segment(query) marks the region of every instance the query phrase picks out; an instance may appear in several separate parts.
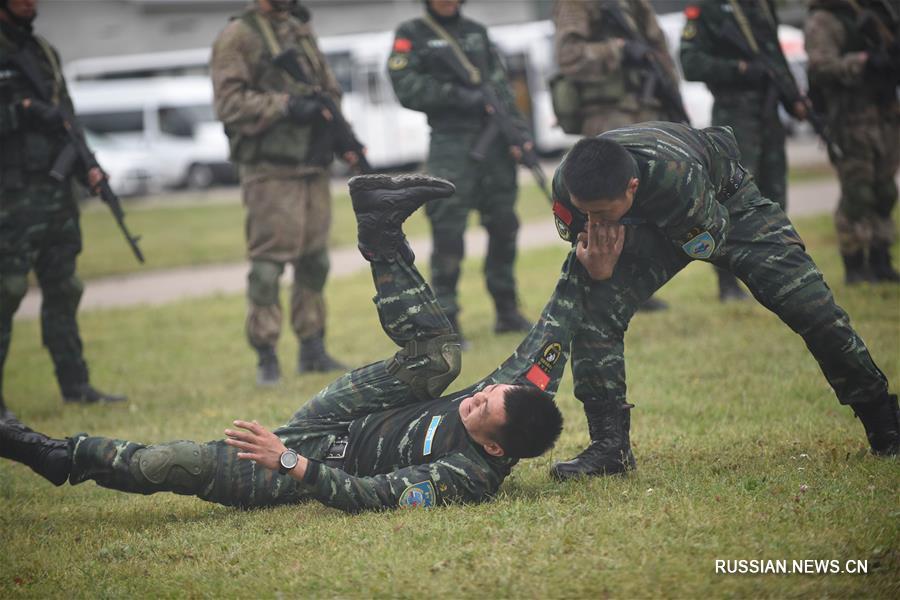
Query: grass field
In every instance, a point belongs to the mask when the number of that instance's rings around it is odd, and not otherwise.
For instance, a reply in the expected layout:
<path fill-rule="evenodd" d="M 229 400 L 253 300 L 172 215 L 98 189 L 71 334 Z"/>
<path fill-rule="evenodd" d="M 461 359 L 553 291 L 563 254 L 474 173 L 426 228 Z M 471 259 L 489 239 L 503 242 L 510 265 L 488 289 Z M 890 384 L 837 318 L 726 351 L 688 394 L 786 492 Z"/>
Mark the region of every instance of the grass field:
<path fill-rule="evenodd" d="M 529 598 L 900 597 L 900 462 L 867 456 L 862 427 L 835 399 L 802 341 L 757 304 L 721 305 L 715 300 L 714 276 L 708 265 L 694 264 L 661 292 L 671 311 L 636 317 L 627 334 L 629 400 L 635 403 L 632 440 L 640 469 L 630 476 L 556 484 L 546 474 L 551 461 L 572 456 L 588 441 L 584 419 L 567 374 L 557 398 L 567 420 L 564 434 L 552 454 L 519 464 L 495 501 L 484 505 L 349 516 L 316 504 L 242 512 L 175 495 L 129 496 L 89 484 L 54 488 L 20 465 L 0 462 L 0 597 L 524 597 Z M 280 388 L 260 392 L 253 385 L 253 358 L 242 337 L 244 300 L 237 296 L 183 302 L 164 307 L 84 313 L 80 320 L 95 383 L 130 395 L 129 404 L 105 408 L 61 406 L 35 321 L 17 322 L 5 383 L 6 400 L 24 421 L 57 437 L 82 431 L 148 442 L 217 438 L 234 417 L 255 418 L 269 426 L 279 425 L 330 377 L 288 375 Z M 882 368 L 895 386 L 900 374 L 900 286 L 843 286 L 829 217 L 799 221 L 800 232 Z M 330 346 L 337 357 L 356 366 L 393 352 L 377 325 L 369 276 L 362 274 L 329 284 Z M 472 340 L 456 389 L 486 373 L 514 348 L 518 337 L 490 335 L 493 316 L 480 279 L 480 264 L 468 262 L 462 284 L 462 326 Z M 867 575 L 716 575 L 715 559 L 856 559 L 869 561 Z M 522 254 L 518 264 L 525 311 L 535 318 L 552 288 L 566 249 L 562 245 Z M 296 360 L 295 341 L 285 338 L 280 346 L 283 363 Z"/>

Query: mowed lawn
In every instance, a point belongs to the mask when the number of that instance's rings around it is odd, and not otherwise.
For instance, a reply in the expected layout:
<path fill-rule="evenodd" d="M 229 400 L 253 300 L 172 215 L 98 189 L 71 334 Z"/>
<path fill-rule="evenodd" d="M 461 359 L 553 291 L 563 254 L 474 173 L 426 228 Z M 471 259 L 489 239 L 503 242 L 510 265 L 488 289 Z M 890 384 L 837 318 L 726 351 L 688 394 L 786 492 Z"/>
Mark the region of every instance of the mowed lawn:
<path fill-rule="evenodd" d="M 54 488 L 20 465 L 0 461 L 0 597 L 440 597 L 492 598 L 900 597 L 900 461 L 867 456 L 862 426 L 836 400 L 801 340 L 756 303 L 719 305 L 711 267 L 695 263 L 660 292 L 672 307 L 667 313 L 636 316 L 627 334 L 629 400 L 634 403 L 632 441 L 640 468 L 630 476 L 556 484 L 546 474 L 550 463 L 576 454 L 588 441 L 584 418 L 567 374 L 557 399 L 567 418 L 564 434 L 551 455 L 521 462 L 490 504 L 349 515 L 314 504 L 242 512 L 171 494 L 138 497 L 102 489 L 92 483 Z M 74 407 L 61 404 L 35 321 L 18 322 L 6 371 L 6 400 L 25 422 L 56 437 L 82 432 L 149 442 L 216 439 L 235 417 L 277 426 L 331 377 L 293 375 L 296 343 L 287 335 L 279 348 L 288 375 L 278 389 L 260 391 L 254 387 L 254 359 L 243 338 L 244 298 L 231 296 L 146 308 L 84 313 L 80 320 L 94 381 L 103 388 L 129 393 L 129 404 L 110 407 Z M 844 287 L 829 217 L 801 220 L 798 229 L 896 391 L 900 372 L 900 285 Z M 329 345 L 337 357 L 356 366 L 387 356 L 394 350 L 378 328 L 369 276 L 364 274 L 329 283 Z M 481 281 L 479 261 L 470 261 L 462 283 L 463 327 L 472 341 L 456 389 L 488 372 L 516 346 L 517 335 L 491 335 L 493 314 Z M 715 560 L 866 560 L 869 574 L 722 575 L 715 572 Z M 553 286 L 566 249 L 561 245 L 522 254 L 518 265 L 525 312 L 535 318 Z"/>

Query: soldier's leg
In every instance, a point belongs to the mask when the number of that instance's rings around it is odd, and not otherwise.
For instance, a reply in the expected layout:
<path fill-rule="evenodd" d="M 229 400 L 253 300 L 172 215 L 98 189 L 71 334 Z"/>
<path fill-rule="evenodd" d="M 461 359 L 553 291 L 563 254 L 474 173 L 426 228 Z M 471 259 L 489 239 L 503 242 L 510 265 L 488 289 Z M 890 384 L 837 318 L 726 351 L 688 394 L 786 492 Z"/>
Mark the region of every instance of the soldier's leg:
<path fill-rule="evenodd" d="M 477 165 L 468 157 L 468 149 L 475 138 L 471 135 L 433 133 L 426 168 L 429 174 L 451 181 L 457 187 L 455 195 L 440 202 L 429 203 L 426 207 L 426 213 L 431 225 L 433 241 L 431 260 L 431 284 L 438 301 L 454 325 L 458 325 L 458 314 L 460 310 L 457 299 L 457 288 L 464 251 L 464 235 L 473 197 Z"/>
<path fill-rule="evenodd" d="M 73 209 L 67 214 L 52 218 L 41 242 L 34 264 L 35 272 L 42 291 L 41 317 L 42 339 L 54 363 L 56 377 L 64 398 L 73 400 L 81 397 L 89 379 L 88 369 L 83 356 L 83 348 L 76 317 L 76 313 L 83 291 L 83 284 L 75 273 L 77 256 L 81 250 L 81 238 L 77 212 Z"/>
<path fill-rule="evenodd" d="M 832 158 L 840 183 L 841 194 L 834 219 L 838 240 L 839 248 L 845 268 L 845 282 L 850 285 L 872 280 L 872 274 L 868 264 L 868 254 L 873 238 L 872 216 L 877 202 L 874 188 L 875 180 L 874 170 L 876 142 L 864 128 L 856 127 L 842 130 L 839 142 L 844 154 L 840 160 Z"/>
<path fill-rule="evenodd" d="M 617 474 L 636 467 L 630 444 L 630 404 L 626 403 L 626 390 L 624 352 L 624 333 L 636 309 L 660 287 L 679 272 L 688 262 L 686 256 L 672 249 L 671 244 L 651 228 L 638 227 L 630 240 L 626 237 L 626 247 L 610 281 L 591 283 L 583 314 L 583 320 L 572 342 L 572 367 L 575 397 L 583 403 L 591 442 L 581 453 L 571 460 L 555 464 L 550 471 L 552 475 L 562 480 L 574 477 Z"/>
<path fill-rule="evenodd" d="M 874 167 L 874 187 L 875 203 L 872 219 L 872 232 L 873 236 L 869 256 L 869 266 L 876 281 L 900 282 L 900 273 L 894 268 L 890 252 L 890 248 L 896 239 L 896 230 L 892 214 L 898 199 L 898 191 L 895 178 L 900 162 L 900 122 L 896 116 L 886 118 L 880 125 L 880 143 Z"/>
<path fill-rule="evenodd" d="M 832 293 L 790 222 L 778 206 L 764 201 L 751 183 L 728 202 L 731 222 L 725 249 L 727 264 L 748 287 L 759 302 L 774 312 L 793 330 L 801 336 L 842 404 L 851 405 L 859 416 L 871 409 L 884 412 L 884 426 L 893 428 L 895 437 L 899 435 L 896 411 L 896 396 L 891 409 L 886 377 L 876 365 L 863 341 L 851 326 L 848 314 L 835 303 Z M 900 436 L 893 443 L 895 453 L 900 447 Z M 871 427 L 861 415 L 868 432 Z"/>
<path fill-rule="evenodd" d="M 488 233 L 488 244 L 484 267 L 486 286 L 494 302 L 497 317 L 494 332 L 527 332 L 532 325 L 519 313 L 515 269 L 519 221 L 515 208 L 518 190 L 515 164 L 501 135 L 498 139 L 489 156 L 480 166 L 476 205 L 480 213 L 481 223 Z"/>

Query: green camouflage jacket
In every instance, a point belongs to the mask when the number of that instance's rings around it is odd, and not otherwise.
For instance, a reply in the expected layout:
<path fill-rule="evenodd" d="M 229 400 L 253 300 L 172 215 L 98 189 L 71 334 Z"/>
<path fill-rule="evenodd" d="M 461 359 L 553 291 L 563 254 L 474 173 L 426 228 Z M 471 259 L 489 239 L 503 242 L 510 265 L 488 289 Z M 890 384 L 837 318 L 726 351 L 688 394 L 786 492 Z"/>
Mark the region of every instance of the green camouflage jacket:
<path fill-rule="evenodd" d="M 397 28 L 388 67 L 394 91 L 401 104 L 407 108 L 426 113 L 432 130 L 446 132 L 470 132 L 482 130 L 488 117 L 482 105 L 465 108 L 460 106 L 461 89 L 475 85 L 472 81 L 464 81 L 461 73 L 455 72 L 447 63 L 457 60 L 451 44 L 428 25 L 425 18 L 417 18 L 403 23 Z M 460 15 L 457 21 L 441 25 L 465 55 L 472 66 L 478 70 L 480 79 L 493 87 L 495 92 L 516 120 L 517 125 L 524 134 L 528 128 L 516 107 L 499 53 L 489 38 L 485 27 Z"/>
<path fill-rule="evenodd" d="M 755 51 L 764 56 L 775 68 L 775 72 L 783 89 L 794 89 L 794 97 L 780 99 L 787 109 L 799 96 L 777 36 L 778 21 L 773 2 L 769 0 L 703 0 L 699 3 L 688 6 L 685 11 L 687 18 L 681 37 L 680 58 L 686 80 L 705 82 L 718 101 L 757 107 L 772 83 L 766 78 L 751 80 L 738 70 L 739 61 L 753 62 L 753 54 L 749 55 L 729 41 L 736 37 L 751 52 Z"/>
<path fill-rule="evenodd" d="M 735 182 L 744 175 L 739 163 L 739 150 L 729 127 L 712 127 L 701 130 L 670 122 L 648 122 L 609 131 L 598 136 L 616 141 L 627 149 L 637 165 L 639 184 L 632 207 L 625 217 L 644 221 L 657 227 L 674 246 L 692 259 L 713 260 L 721 255 L 730 222 L 727 208 L 722 203 L 734 190 Z M 569 194 L 562 180 L 562 163 L 554 175 L 553 189 L 554 199 L 569 200 Z"/>

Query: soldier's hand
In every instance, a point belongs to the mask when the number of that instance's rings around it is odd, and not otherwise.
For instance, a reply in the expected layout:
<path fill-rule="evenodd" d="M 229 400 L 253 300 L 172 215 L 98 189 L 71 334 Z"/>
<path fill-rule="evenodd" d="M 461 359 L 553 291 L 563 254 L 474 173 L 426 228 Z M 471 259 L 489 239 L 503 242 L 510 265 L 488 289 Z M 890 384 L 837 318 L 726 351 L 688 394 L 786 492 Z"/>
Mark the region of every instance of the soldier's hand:
<path fill-rule="evenodd" d="M 809 111 L 809 100 L 805 97 L 804 97 L 797 100 L 793 103 L 791 113 L 793 117 L 801 121 L 805 120 L 807 118 Z"/>
<path fill-rule="evenodd" d="M 609 279 L 613 274 L 615 266 L 622 251 L 625 239 L 625 228 L 622 224 L 596 221 L 589 221 L 584 232 L 578 233 L 576 247 L 576 257 L 586 270 L 591 278 L 598 281 Z"/>
<path fill-rule="evenodd" d="M 251 460 L 268 469 L 278 470 L 280 456 L 287 449 L 280 439 L 273 433 L 254 421 L 250 422 L 236 419 L 233 423 L 237 429 L 228 429 L 224 432 L 226 436 L 225 443 L 239 450 L 237 454 L 239 459 Z"/>
<path fill-rule="evenodd" d="M 57 106 L 39 99 L 27 98 L 22 101 L 21 105 L 24 112 L 29 118 L 51 128 L 64 128 L 65 122 L 63 117 Z"/>
<path fill-rule="evenodd" d="M 763 65 L 754 61 L 750 62 L 742 60 L 738 62 L 738 72 L 745 81 L 749 83 L 758 83 L 764 80 L 769 75 Z"/>
<path fill-rule="evenodd" d="M 106 174 L 99 167 L 95 166 L 90 169 L 87 174 L 87 180 L 90 190 L 95 194 L 99 192 L 99 186 L 101 182 L 107 178 Z"/>
<path fill-rule="evenodd" d="M 287 106 L 287 115 L 294 121 L 301 124 L 305 124 L 311 122 L 326 111 L 318 100 L 312 97 L 304 96 L 291 96 L 288 101 Z"/>
<path fill-rule="evenodd" d="M 622 49 L 622 63 L 632 65 L 640 65 L 646 62 L 651 51 L 649 47 L 644 43 L 632 40 L 625 40 Z"/>

